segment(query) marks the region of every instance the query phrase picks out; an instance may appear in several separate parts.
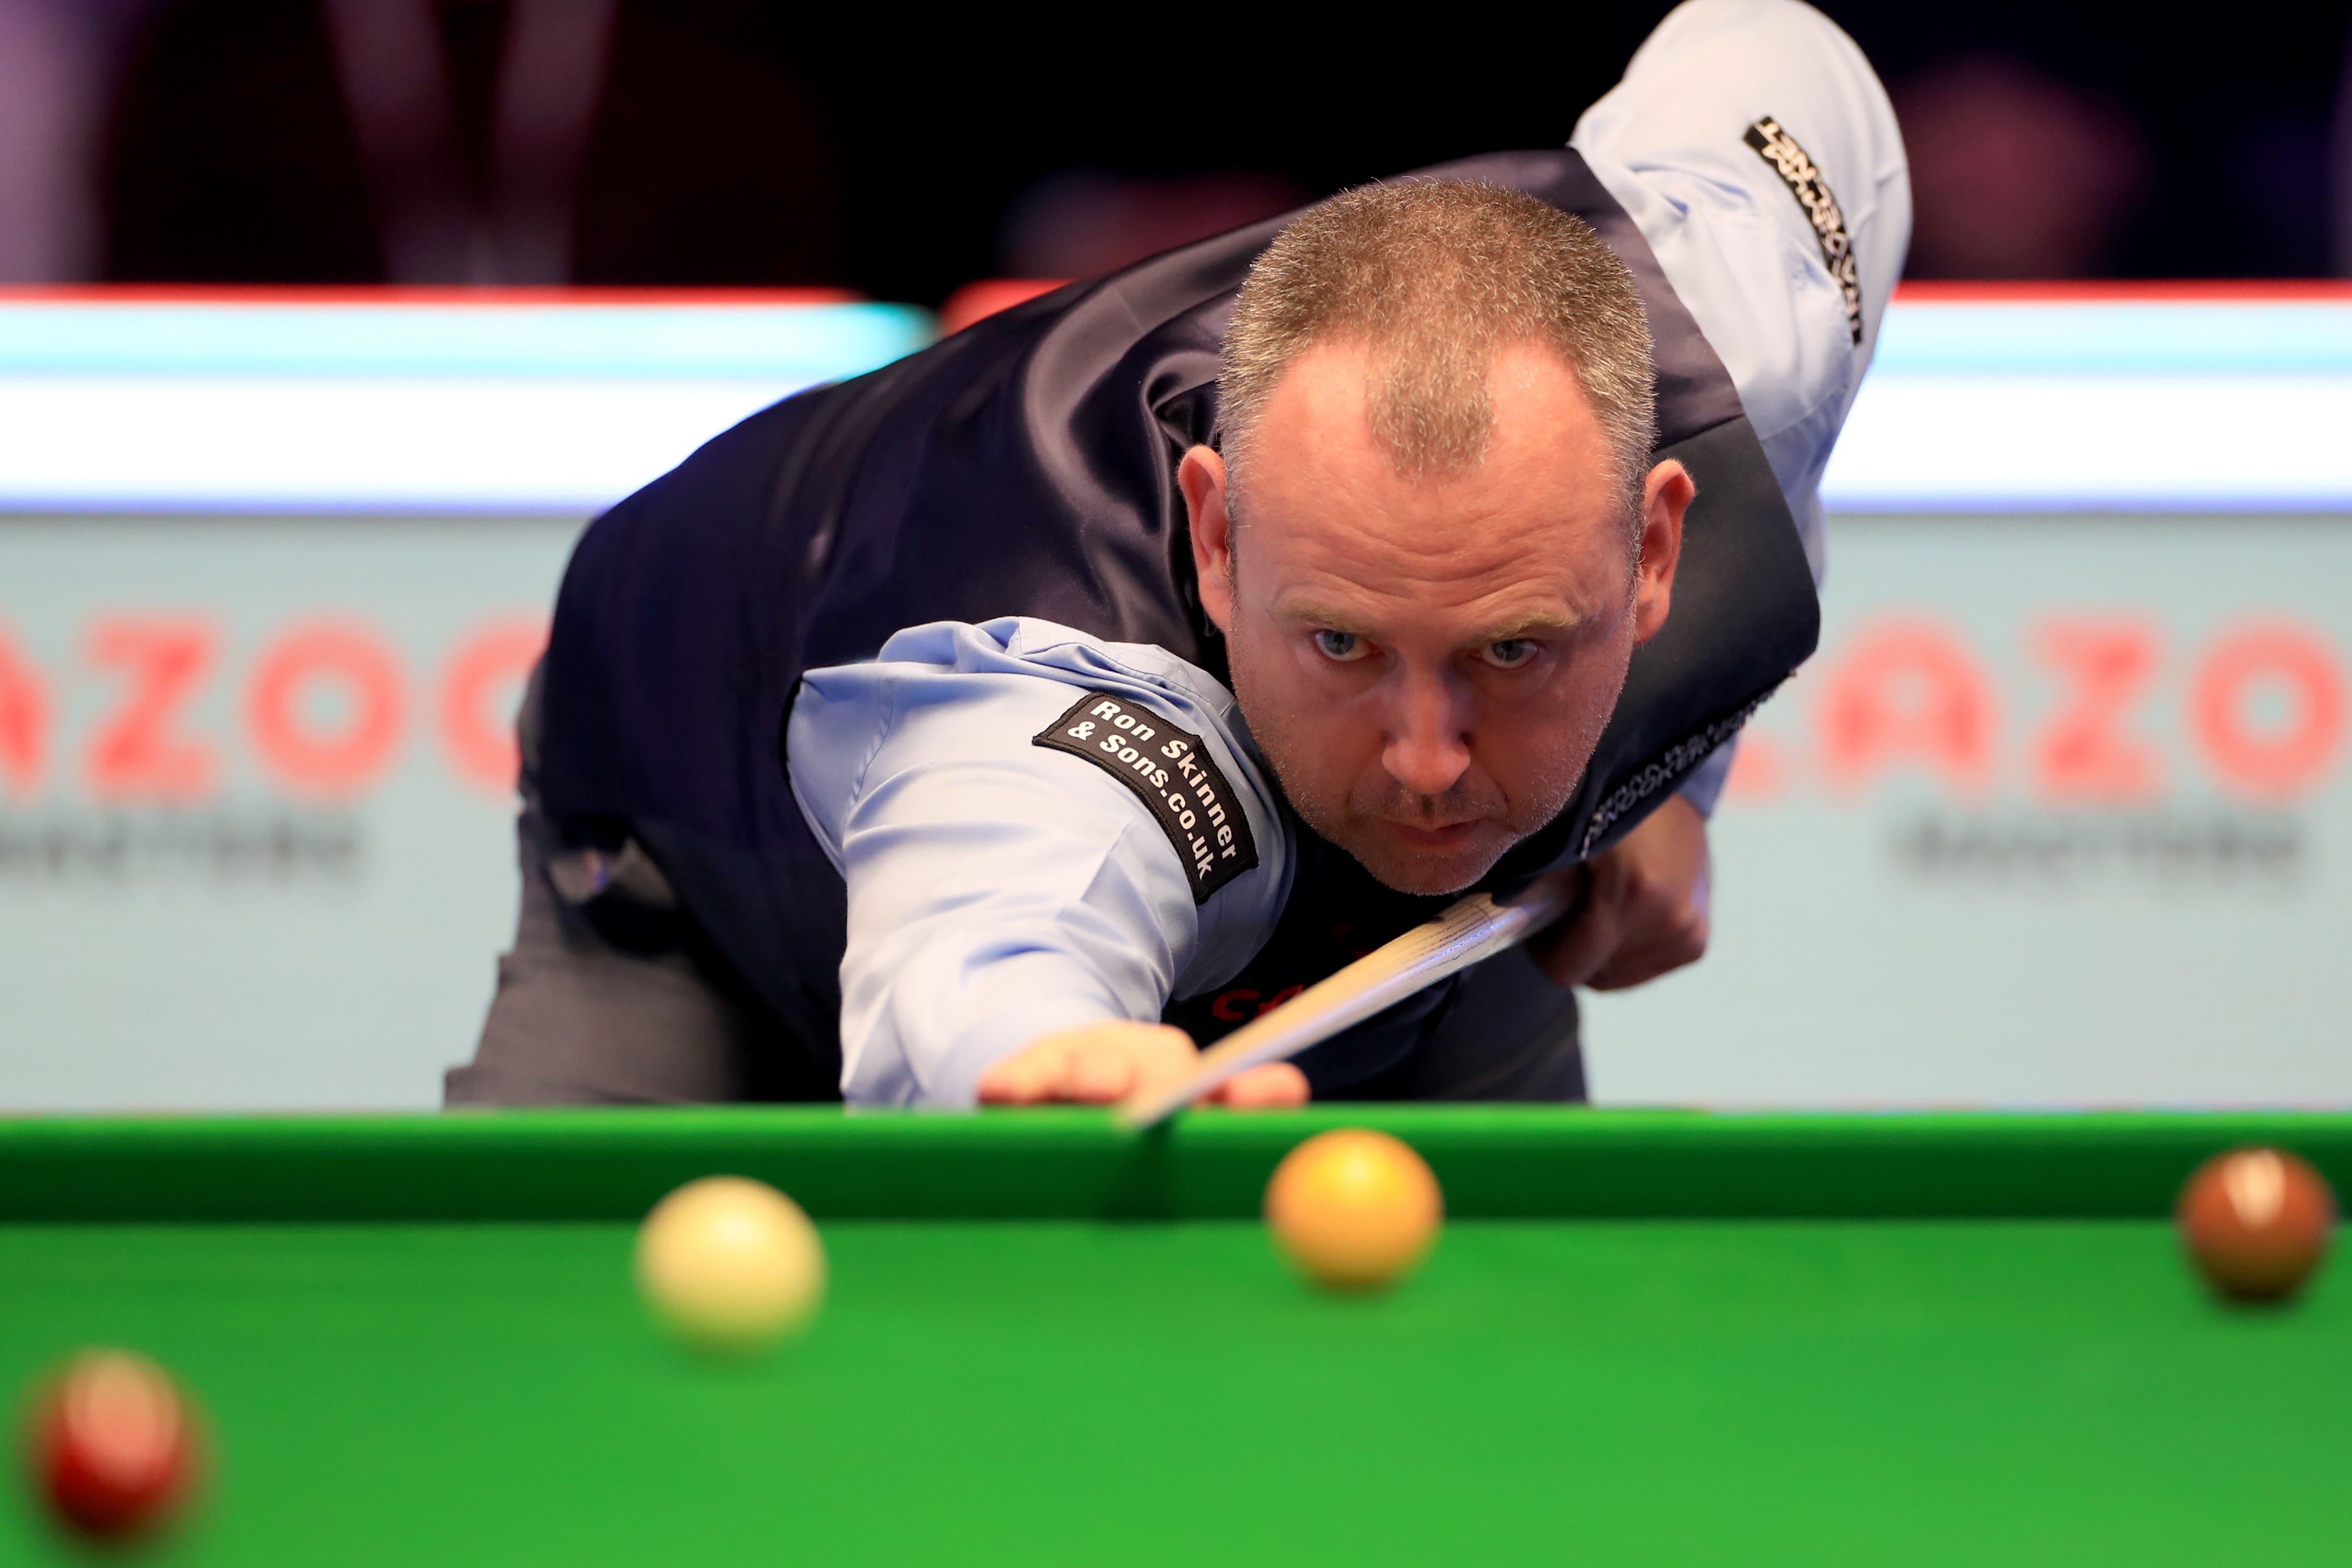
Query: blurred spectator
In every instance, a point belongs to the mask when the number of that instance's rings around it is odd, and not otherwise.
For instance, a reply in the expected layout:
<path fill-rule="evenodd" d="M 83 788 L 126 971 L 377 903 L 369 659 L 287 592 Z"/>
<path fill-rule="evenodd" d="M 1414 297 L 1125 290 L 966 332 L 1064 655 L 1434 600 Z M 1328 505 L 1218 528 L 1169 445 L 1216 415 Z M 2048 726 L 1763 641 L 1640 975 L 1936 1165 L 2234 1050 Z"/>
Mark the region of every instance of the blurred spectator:
<path fill-rule="evenodd" d="M 2326 115 L 2299 106 L 2251 113 L 2217 145 L 2233 174 L 2224 221 L 2231 227 L 2232 250 L 2245 258 L 2238 268 L 2252 276 L 2325 276 L 2331 271 L 2329 130 Z M 2164 164 L 2167 184 L 2190 185 L 2195 177 Z M 2144 221 L 2134 227 L 2144 240 L 2148 226 Z"/>
<path fill-rule="evenodd" d="M 2338 277 L 2352 277 L 2352 38 L 2347 38 L 2335 100 L 2329 159 L 2329 207 L 2332 272 Z"/>
<path fill-rule="evenodd" d="M 0 0 L 0 283 L 73 281 L 88 277 L 96 261 L 98 227 L 92 197 L 99 126 L 118 38 L 139 7 L 137 0 Z"/>
<path fill-rule="evenodd" d="M 157 17 L 114 116 L 108 178 L 107 275 L 127 280 L 194 281 L 778 285 L 837 282 L 836 193 L 830 149 L 814 99 L 782 47 L 777 22 L 751 0 L 184 0 Z"/>
<path fill-rule="evenodd" d="M 2119 108 L 2012 60 L 1977 56 L 1933 69 L 1900 89 L 1894 96 L 1910 161 L 1915 205 L 1913 238 L 1906 275 L 1919 278 L 2061 279 L 2095 275 L 2141 195 L 2148 170 L 2145 142 L 2137 125 Z"/>
<path fill-rule="evenodd" d="M 1242 172 L 1155 177 L 1074 170 L 1046 176 L 1029 186 L 1012 204 L 1002 229 L 1000 264 L 1008 277 L 1069 279 L 1104 275 L 1157 253 L 1293 209 L 1310 199 L 1305 189 L 1278 174 Z"/>

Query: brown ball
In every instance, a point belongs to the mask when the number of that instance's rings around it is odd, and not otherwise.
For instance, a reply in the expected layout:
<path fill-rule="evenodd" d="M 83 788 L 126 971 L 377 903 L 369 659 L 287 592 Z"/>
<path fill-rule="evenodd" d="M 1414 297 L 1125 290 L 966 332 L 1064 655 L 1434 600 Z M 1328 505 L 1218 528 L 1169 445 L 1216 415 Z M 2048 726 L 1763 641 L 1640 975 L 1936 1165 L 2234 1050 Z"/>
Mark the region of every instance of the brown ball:
<path fill-rule="evenodd" d="M 2243 1300 L 2275 1300 L 2290 1295 L 2305 1282 L 2325 1253 L 2335 1217 L 2335 1199 L 2326 1181 L 2311 1164 L 2294 1153 L 2267 1147 L 2230 1151 L 2207 1161 L 2189 1177 L 2178 1200 L 2176 1217 L 2188 1251 L 2210 1283 L 2223 1295 Z"/>

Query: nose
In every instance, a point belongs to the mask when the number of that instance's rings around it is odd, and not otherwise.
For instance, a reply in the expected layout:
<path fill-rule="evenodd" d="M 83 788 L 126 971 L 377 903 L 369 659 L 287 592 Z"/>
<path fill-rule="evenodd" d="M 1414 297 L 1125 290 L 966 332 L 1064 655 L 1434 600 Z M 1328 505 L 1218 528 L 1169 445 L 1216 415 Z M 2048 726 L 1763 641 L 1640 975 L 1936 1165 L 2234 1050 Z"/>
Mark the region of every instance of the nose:
<path fill-rule="evenodd" d="M 1391 713 L 1382 761 L 1387 771 L 1408 791 L 1425 797 L 1443 795 L 1463 777 L 1471 762 L 1463 702 L 1442 676 L 1407 670 L 1402 673 Z"/>

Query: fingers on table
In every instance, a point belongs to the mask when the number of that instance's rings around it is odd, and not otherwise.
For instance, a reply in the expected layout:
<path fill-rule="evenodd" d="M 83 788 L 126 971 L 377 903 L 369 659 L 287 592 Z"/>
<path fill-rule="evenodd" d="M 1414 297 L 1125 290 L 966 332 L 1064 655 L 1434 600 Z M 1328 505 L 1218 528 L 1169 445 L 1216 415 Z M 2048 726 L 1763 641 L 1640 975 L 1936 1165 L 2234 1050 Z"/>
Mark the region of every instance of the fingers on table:
<path fill-rule="evenodd" d="M 979 1100 L 989 1104 L 1033 1104 L 1047 1102 L 1111 1103 L 1125 1098 L 1140 1085 L 1179 1076 L 1190 1068 L 1196 1055 L 1192 1040 L 1181 1031 L 1167 1026 L 1118 1021 L 1107 1021 L 1045 1037 L 989 1068 L 979 1081 Z"/>
<path fill-rule="evenodd" d="M 1137 1043 L 1122 1038 L 1097 1038 L 1083 1042 L 1070 1051 L 1057 1098 L 1086 1103 L 1107 1103 L 1121 1098 L 1132 1090 L 1139 1072 Z"/>
<path fill-rule="evenodd" d="M 1108 1020 L 1043 1037 L 990 1068 L 980 1079 L 979 1097 L 983 1104 L 1019 1105 L 1062 1102 L 1113 1104 L 1141 1089 L 1177 1080 L 1198 1065 L 1199 1054 L 1192 1039 L 1181 1029 L 1162 1025 Z M 1266 1109 L 1300 1105 L 1309 1099 L 1308 1083 L 1300 1069 L 1286 1061 L 1246 1068 L 1203 1098 L 1233 1107 Z"/>
<path fill-rule="evenodd" d="M 1288 1061 L 1264 1064 L 1242 1070 L 1205 1099 L 1237 1109 L 1278 1109 L 1304 1105 L 1309 1099 L 1309 1085 L 1302 1070 Z"/>

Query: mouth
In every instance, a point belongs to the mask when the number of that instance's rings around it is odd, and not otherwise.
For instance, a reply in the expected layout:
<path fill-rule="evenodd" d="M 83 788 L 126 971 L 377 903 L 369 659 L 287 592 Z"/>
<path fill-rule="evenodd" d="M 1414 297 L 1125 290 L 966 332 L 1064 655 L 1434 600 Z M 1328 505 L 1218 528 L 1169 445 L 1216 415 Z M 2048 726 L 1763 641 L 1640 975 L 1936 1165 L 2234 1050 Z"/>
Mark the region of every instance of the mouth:
<path fill-rule="evenodd" d="M 1478 836 L 1482 824 L 1480 818 L 1432 827 L 1391 820 L 1383 825 L 1406 848 L 1422 853 L 1449 853 L 1468 847 Z"/>

